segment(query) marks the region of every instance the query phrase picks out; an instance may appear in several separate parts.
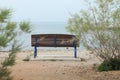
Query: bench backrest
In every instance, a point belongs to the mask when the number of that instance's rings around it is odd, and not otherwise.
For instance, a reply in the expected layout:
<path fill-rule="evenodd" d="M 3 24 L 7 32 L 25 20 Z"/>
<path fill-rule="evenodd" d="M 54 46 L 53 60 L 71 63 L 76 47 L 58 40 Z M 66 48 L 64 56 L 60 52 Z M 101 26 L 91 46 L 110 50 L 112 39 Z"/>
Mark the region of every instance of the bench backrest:
<path fill-rule="evenodd" d="M 36 35 L 31 35 L 31 44 L 32 46 L 43 47 L 72 47 L 76 46 L 77 41 L 75 39 L 75 35 L 61 34 L 38 34 Z"/>

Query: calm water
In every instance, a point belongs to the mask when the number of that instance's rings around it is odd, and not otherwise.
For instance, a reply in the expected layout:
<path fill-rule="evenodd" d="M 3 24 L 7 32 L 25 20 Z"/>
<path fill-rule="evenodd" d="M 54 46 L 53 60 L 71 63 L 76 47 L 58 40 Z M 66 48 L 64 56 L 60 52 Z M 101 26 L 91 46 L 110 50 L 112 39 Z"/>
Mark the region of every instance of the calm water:
<path fill-rule="evenodd" d="M 23 40 L 21 40 L 23 45 L 23 49 L 33 49 L 33 47 L 31 47 L 31 35 L 34 34 L 71 34 L 68 32 L 67 31 L 65 27 L 67 26 L 67 23 L 63 22 L 36 22 L 32 23 L 32 33 L 25 35 L 24 35 L 19 38 Z M 52 47 L 51 49 L 53 49 Z"/>
<path fill-rule="evenodd" d="M 25 34 L 21 36 L 18 37 L 18 39 L 20 42 L 20 44 L 21 42 L 23 46 L 22 47 L 23 50 L 33 50 L 34 48 L 35 47 L 31 47 L 31 35 L 34 34 L 70 34 L 66 29 L 67 23 L 63 22 L 35 22 L 31 23 L 32 25 L 32 32 L 29 34 Z M 47 49 L 51 50 L 49 49 L 56 50 L 62 50 L 67 48 L 65 47 L 61 47 L 57 48 L 56 46 L 56 48 L 52 47 L 40 47 L 37 49 L 40 49 L 49 50 Z M 2 50 L 9 50 L 10 49 L 8 46 L 7 48 L 3 48 Z M 80 47 L 80 49 L 83 49 L 83 47 Z M 68 49 L 72 49 L 74 48 L 70 48 Z"/>
<path fill-rule="evenodd" d="M 51 33 L 55 34 L 64 33 L 68 33 L 65 28 L 67 25 L 67 23 L 63 22 L 36 22 L 32 23 L 33 27 L 32 28 L 33 32 L 32 30 L 32 34 L 51 34 Z"/>

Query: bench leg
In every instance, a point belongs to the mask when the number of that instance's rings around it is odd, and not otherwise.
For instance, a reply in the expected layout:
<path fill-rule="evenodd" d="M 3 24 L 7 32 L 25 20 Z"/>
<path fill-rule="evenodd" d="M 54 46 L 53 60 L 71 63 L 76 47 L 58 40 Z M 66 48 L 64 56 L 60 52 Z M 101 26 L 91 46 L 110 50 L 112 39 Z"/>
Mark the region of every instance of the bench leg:
<path fill-rule="evenodd" d="M 36 58 L 37 54 L 37 47 L 35 47 L 34 50 L 34 58 Z"/>
<path fill-rule="evenodd" d="M 75 45 L 74 50 L 74 58 L 77 58 L 77 49 Z"/>

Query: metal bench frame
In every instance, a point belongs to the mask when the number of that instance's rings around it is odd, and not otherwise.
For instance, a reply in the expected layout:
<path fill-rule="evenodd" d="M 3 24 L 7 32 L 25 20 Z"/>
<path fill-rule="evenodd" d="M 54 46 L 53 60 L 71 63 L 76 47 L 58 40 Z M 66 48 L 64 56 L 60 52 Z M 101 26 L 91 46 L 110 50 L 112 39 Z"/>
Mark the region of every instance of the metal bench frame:
<path fill-rule="evenodd" d="M 31 35 L 31 46 L 34 47 L 34 58 L 36 58 L 37 54 L 37 47 L 69 47 L 74 47 L 74 58 L 77 58 L 77 45 L 78 47 L 77 42 L 79 41 L 75 40 L 74 40 L 70 43 L 73 43 L 69 45 L 65 45 L 63 44 L 64 45 L 60 45 L 58 46 L 57 43 L 57 36 L 60 35 L 58 36 L 63 36 L 68 37 L 69 36 L 73 38 L 77 37 L 75 35 L 61 34 L 34 34 L 36 35 Z M 51 46 L 49 45 L 50 46 L 45 45 L 41 45 L 39 44 L 39 40 L 40 36 L 46 36 L 47 35 L 52 35 L 53 36 L 54 35 L 53 39 L 54 37 L 54 39 L 50 41 L 54 41 L 54 42 Z M 61 39 L 63 39 L 62 37 Z"/>

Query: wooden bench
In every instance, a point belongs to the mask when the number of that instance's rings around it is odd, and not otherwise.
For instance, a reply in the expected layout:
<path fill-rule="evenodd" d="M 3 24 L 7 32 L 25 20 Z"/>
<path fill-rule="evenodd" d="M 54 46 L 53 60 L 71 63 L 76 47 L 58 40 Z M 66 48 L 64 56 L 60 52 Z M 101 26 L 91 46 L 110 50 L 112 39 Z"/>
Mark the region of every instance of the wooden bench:
<path fill-rule="evenodd" d="M 31 35 L 31 44 L 33 48 L 34 46 L 34 59 L 37 55 L 37 47 L 74 47 L 74 58 L 77 58 L 77 50 L 76 52 L 77 48 L 75 48 L 79 45 L 77 45 L 78 41 L 74 38 L 77 37 L 75 35 L 63 34 L 34 34 L 36 35 Z"/>

